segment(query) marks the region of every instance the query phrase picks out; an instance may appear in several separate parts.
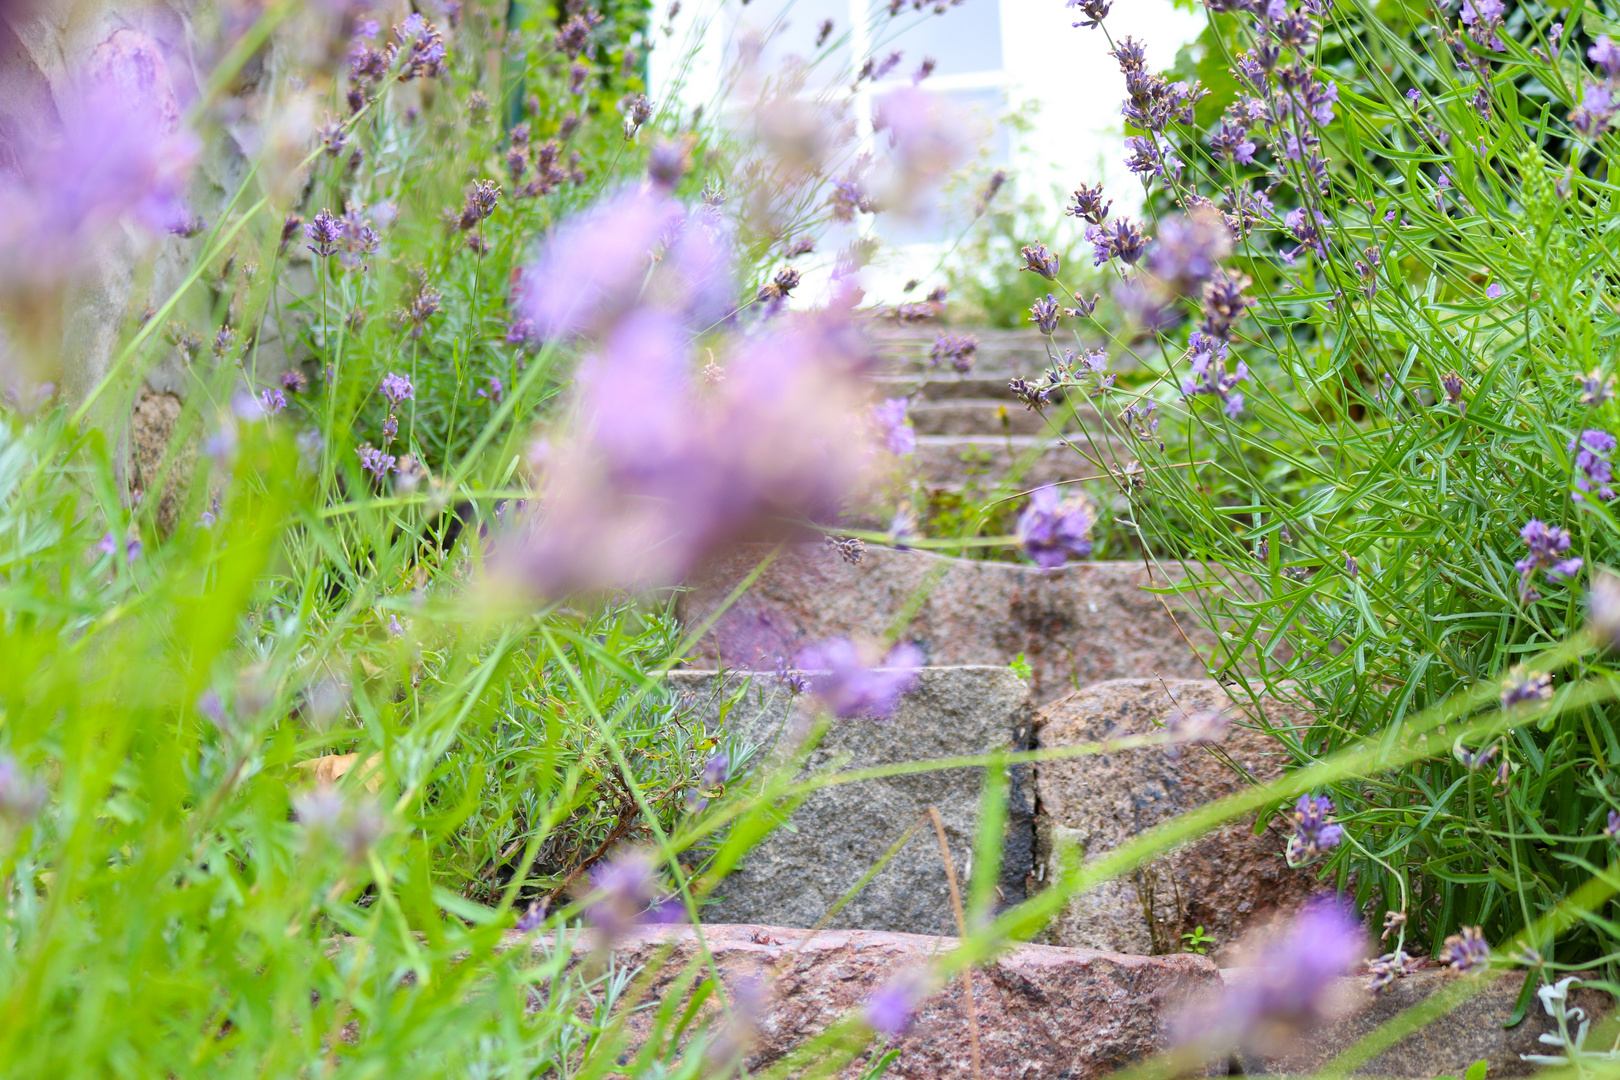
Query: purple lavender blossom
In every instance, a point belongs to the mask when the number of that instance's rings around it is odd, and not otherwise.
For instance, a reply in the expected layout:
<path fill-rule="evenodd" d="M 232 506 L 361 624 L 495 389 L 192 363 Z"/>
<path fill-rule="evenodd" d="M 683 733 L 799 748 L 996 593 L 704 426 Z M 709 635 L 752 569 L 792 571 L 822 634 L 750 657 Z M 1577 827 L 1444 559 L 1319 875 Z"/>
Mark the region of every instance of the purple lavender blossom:
<path fill-rule="evenodd" d="M 1075 190 L 1071 198 L 1071 205 L 1065 209 L 1065 213 L 1094 225 L 1102 225 L 1107 219 L 1112 203 L 1103 199 L 1103 189 L 1100 184 L 1095 186 L 1083 186 Z"/>
<path fill-rule="evenodd" d="M 700 782 L 705 788 L 713 788 L 725 783 L 730 774 L 730 757 L 725 751 L 718 751 L 708 759 L 702 771 Z"/>
<path fill-rule="evenodd" d="M 1490 947 L 1484 938 L 1481 927 L 1462 927 L 1461 933 L 1447 937 L 1438 958 L 1459 972 L 1466 973 L 1487 969 L 1490 965 Z"/>
<path fill-rule="evenodd" d="M 1615 497 L 1615 491 L 1610 485 L 1613 478 L 1610 456 L 1616 449 L 1616 438 L 1608 432 L 1595 429 L 1586 429 L 1571 439 L 1567 447 L 1567 452 L 1574 454 L 1577 475 L 1573 478 L 1576 491 L 1571 498 L 1582 502 L 1589 494 L 1601 501 L 1609 501 Z"/>
<path fill-rule="evenodd" d="M 1122 217 L 1105 225 L 1088 227 L 1085 236 L 1094 246 L 1094 265 L 1100 266 L 1116 257 L 1127 264 L 1134 265 L 1140 257 L 1146 245 L 1146 240 L 1138 227 L 1127 219 Z"/>
<path fill-rule="evenodd" d="M 357 448 L 357 454 L 362 468 L 373 475 L 376 480 L 381 481 L 396 468 L 396 458 L 367 444 Z"/>
<path fill-rule="evenodd" d="M 867 1025 L 876 1031 L 892 1038 L 900 1037 L 909 1028 L 916 1010 L 926 996 L 928 984 L 924 973 L 917 971 L 905 971 L 890 979 L 867 999 L 863 1011 L 863 1017 Z"/>
<path fill-rule="evenodd" d="M 532 265 L 524 270 L 518 300 L 520 314 L 545 338 L 571 336 L 607 325 L 639 299 L 644 279 L 657 251 L 673 236 L 678 237 L 660 264 L 662 287 L 654 294 L 672 307 L 689 309 L 700 323 L 725 303 L 719 297 L 730 292 L 725 263 L 711 234 L 677 202 L 651 191 L 625 191 L 570 219 L 556 230 Z"/>
<path fill-rule="evenodd" d="M 590 875 L 593 898 L 584 909 L 584 919 L 611 943 L 636 925 L 684 922 L 685 908 L 677 898 L 662 890 L 655 862 L 648 852 L 638 849 L 630 849 L 593 868 Z"/>
<path fill-rule="evenodd" d="M 775 672 L 776 682 L 794 696 L 806 693 L 810 688 L 810 681 L 805 674 L 790 667 L 785 657 L 778 657 Z"/>
<path fill-rule="evenodd" d="M 318 258 L 327 258 L 337 253 L 343 240 L 343 224 L 341 219 L 323 209 L 304 227 L 306 238 L 313 242 L 306 247 Z"/>
<path fill-rule="evenodd" d="M 1610 809 L 1608 813 L 1606 827 L 1601 831 L 1603 835 L 1611 840 L 1620 839 L 1620 812 Z"/>
<path fill-rule="evenodd" d="M 1544 672 L 1531 672 L 1523 665 L 1516 665 L 1509 673 L 1504 681 L 1500 699 L 1502 708 L 1507 709 L 1520 704 L 1536 702 L 1548 699 L 1552 695 L 1551 675 Z"/>
<path fill-rule="evenodd" d="M 1232 238 L 1220 213 L 1212 207 L 1195 209 L 1191 215 L 1175 215 L 1162 222 L 1157 236 L 1148 249 L 1141 265 L 1169 291 L 1176 296 L 1195 295 L 1202 285 L 1216 274 L 1219 262 L 1231 253 Z"/>
<path fill-rule="evenodd" d="M 137 32 L 132 50 L 106 68 L 84 72 L 67 84 L 79 89 L 61 96 L 51 122 L 34 127 L 26 121 L 20 131 L 55 129 L 60 118 L 60 138 L 35 141 L 23 134 L 9 147 L 9 168 L 0 174 L 0 296 L 13 285 L 32 290 L 60 285 L 93 257 L 96 239 L 120 219 L 128 218 L 152 233 L 181 231 L 193 220 L 184 201 L 185 186 L 199 149 L 196 137 L 177 123 L 178 109 L 163 56 L 155 44 Z"/>
<path fill-rule="evenodd" d="M 295 394 L 304 392 L 307 388 L 307 379 L 301 371 L 295 368 L 284 372 L 281 378 L 281 384 L 284 389 Z"/>
<path fill-rule="evenodd" d="M 1485 293 L 1486 297 L 1493 300 L 1501 298 L 1505 291 L 1503 286 L 1499 283 L 1492 283 L 1486 288 Z"/>
<path fill-rule="evenodd" d="M 893 712 L 899 700 L 915 683 L 924 656 L 916 646 L 908 643 L 895 644 L 877 667 L 867 667 L 855 645 L 846 638 L 835 638 L 801 651 L 796 660 L 798 669 L 814 673 L 810 677 L 811 692 L 838 718 L 867 717 L 883 719 Z"/>
<path fill-rule="evenodd" d="M 1054 280 L 1060 270 L 1060 261 L 1058 256 L 1041 243 L 1037 243 L 1022 248 L 1020 255 L 1026 264 L 1019 269 L 1031 271 L 1049 280 Z"/>
<path fill-rule="evenodd" d="M 386 820 L 371 800 L 350 801 L 329 784 L 323 783 L 315 789 L 295 796 L 293 800 L 293 810 L 298 821 L 307 831 L 312 840 L 322 840 L 332 844 L 345 853 L 351 863 L 361 863 L 371 848 L 386 830 Z"/>
<path fill-rule="evenodd" d="M 1594 369 L 1586 375 L 1576 377 L 1581 386 L 1580 403 L 1585 406 L 1595 408 L 1614 398 L 1615 394 L 1615 380 L 1613 376 L 1605 376 L 1600 369 Z"/>
<path fill-rule="evenodd" d="M 1558 526 L 1550 526 L 1532 517 L 1519 532 L 1530 552 L 1514 564 L 1520 575 L 1518 593 L 1522 603 L 1532 603 L 1541 596 L 1532 586 L 1533 576 L 1538 569 L 1545 569 L 1547 578 L 1555 582 L 1569 581 L 1580 569 L 1584 561 L 1579 557 L 1564 559 L 1559 558 L 1572 546 L 1569 531 Z"/>
<path fill-rule="evenodd" d="M 1030 317 L 1041 333 L 1049 336 L 1056 332 L 1064 310 L 1051 293 L 1035 301 L 1030 308 Z"/>
<path fill-rule="evenodd" d="M 972 369 L 979 344 L 977 337 L 970 335 L 959 335 L 940 332 L 937 336 L 930 353 L 930 366 L 938 366 L 943 360 L 949 360 L 953 369 L 960 373 L 967 373 Z"/>
<path fill-rule="evenodd" d="M 414 389 L 408 377 L 390 372 L 380 381 L 379 390 L 382 395 L 389 403 L 391 408 L 405 401 L 413 399 Z"/>
<path fill-rule="evenodd" d="M 1053 569 L 1064 564 L 1072 557 L 1084 558 L 1090 555 L 1092 547 L 1089 531 L 1093 523 L 1093 514 L 1090 504 L 1082 497 L 1064 498 L 1056 486 L 1046 486 L 1034 491 L 1027 506 L 1018 519 L 1015 532 L 1026 554 L 1042 569 Z"/>
<path fill-rule="evenodd" d="M 1172 151 L 1162 146 L 1153 138 L 1145 136 L 1130 136 L 1125 139 L 1126 148 L 1131 152 L 1126 164 L 1129 170 L 1138 174 L 1150 174 L 1156 179 L 1171 180 L 1178 176 L 1184 164 Z"/>
<path fill-rule="evenodd" d="M 915 431 L 907 421 L 908 398 L 888 398 L 872 408 L 872 418 L 883 434 L 890 453 L 900 456 L 912 453 L 916 448 Z"/>
<path fill-rule="evenodd" d="M 1588 597 L 1588 624 L 1594 636 L 1601 645 L 1614 649 L 1620 648 L 1620 576 L 1601 567 L 1593 577 L 1592 587 Z"/>
<path fill-rule="evenodd" d="M 523 914 L 514 924 L 514 930 L 519 933 L 527 934 L 536 931 L 544 924 L 546 916 L 546 906 L 543 901 L 535 901 L 529 905 Z"/>
<path fill-rule="evenodd" d="M 1298 865 L 1338 845 L 1343 837 L 1343 828 L 1333 821 L 1334 805 L 1329 796 L 1312 797 L 1309 793 L 1300 795 L 1293 813 L 1294 832 L 1287 844 L 1287 859 L 1291 865 Z"/>
<path fill-rule="evenodd" d="M 0 817 L 15 823 L 26 822 L 36 816 L 44 806 L 48 798 L 48 791 L 44 786 L 28 777 L 10 754 L 0 752 Z"/>
<path fill-rule="evenodd" d="M 261 406 L 264 412 L 269 415 L 278 414 L 286 408 L 287 402 L 283 391 L 278 388 L 271 388 L 261 391 L 260 396 Z"/>
<path fill-rule="evenodd" d="M 1220 742 L 1226 738 L 1230 729 L 1230 717 L 1226 711 L 1210 709 L 1182 710 L 1178 709 L 1167 717 L 1164 727 L 1166 737 L 1174 742 L 1195 744 Z"/>
<path fill-rule="evenodd" d="M 1071 8 L 1079 7 L 1083 17 L 1081 21 L 1072 25 L 1077 28 L 1081 27 L 1095 29 L 1100 27 L 1103 19 L 1107 17 L 1111 4 L 1110 0 L 1068 0 L 1066 6 Z"/>
<path fill-rule="evenodd" d="M 1276 1051 L 1300 1034 L 1322 1023 L 1333 1014 L 1335 982 L 1354 971 L 1366 953 L 1367 937 L 1353 910 L 1339 897 L 1322 897 L 1307 904 L 1295 918 L 1278 932 L 1251 947 L 1252 956 L 1242 967 L 1243 977 L 1229 981 L 1220 996 L 1188 1011 L 1172 1026 L 1176 1043 L 1208 1050 L 1246 1048 Z"/>
<path fill-rule="evenodd" d="M 1620 47 L 1606 35 L 1599 35 L 1588 51 L 1588 58 L 1603 69 L 1609 79 L 1620 79 Z"/>

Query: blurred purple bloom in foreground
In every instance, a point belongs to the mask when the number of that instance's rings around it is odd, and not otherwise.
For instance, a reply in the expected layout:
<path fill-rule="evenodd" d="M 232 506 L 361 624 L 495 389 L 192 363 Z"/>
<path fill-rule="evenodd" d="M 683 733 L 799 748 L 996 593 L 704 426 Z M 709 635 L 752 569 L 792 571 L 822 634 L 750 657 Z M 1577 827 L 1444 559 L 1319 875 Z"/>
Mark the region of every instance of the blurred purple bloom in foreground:
<path fill-rule="evenodd" d="M 917 447 L 914 429 L 907 423 L 908 399 L 902 398 L 888 398 L 872 408 L 872 416 L 884 437 L 889 451 L 896 455 L 911 454 Z"/>
<path fill-rule="evenodd" d="M 1606 569 L 1599 569 L 1593 577 L 1592 586 L 1588 599 L 1588 626 L 1600 645 L 1620 649 L 1620 576 Z"/>
<path fill-rule="evenodd" d="M 1510 671 L 1504 683 L 1500 699 L 1503 708 L 1510 708 L 1519 704 L 1544 700 L 1552 695 L 1551 675 L 1544 672 L 1531 672 L 1523 665 L 1516 665 Z"/>
<path fill-rule="evenodd" d="M 592 869 L 590 876 L 594 897 L 584 910 L 584 920 L 610 940 L 614 940 L 636 925 L 677 923 L 685 919 L 685 909 L 678 899 L 662 889 L 656 866 L 650 854 L 639 849 L 631 849 Z"/>
<path fill-rule="evenodd" d="M 1091 507 L 1081 496 L 1064 499 L 1056 487 L 1048 485 L 1033 492 L 1028 505 L 1018 519 L 1016 534 L 1025 551 L 1034 562 L 1045 570 L 1063 565 L 1070 557 L 1083 558 L 1090 555 L 1092 548 L 1089 531 L 1093 522 Z"/>
<path fill-rule="evenodd" d="M 731 294 L 726 246 L 698 216 L 689 216 L 681 203 L 654 191 L 630 190 L 611 197 L 563 223 L 544 245 L 536 261 L 525 270 L 517 299 L 518 312 L 542 337 L 553 338 L 602 329 L 642 300 L 672 311 L 688 313 L 700 325 L 720 317 Z M 662 250 L 658 274 L 647 284 L 648 271 Z"/>
<path fill-rule="evenodd" d="M 916 1010 L 927 995 L 927 977 L 922 971 L 911 970 L 902 972 L 891 978 L 868 998 L 864 1006 L 863 1017 L 869 1027 L 892 1038 L 902 1035 L 910 1025 Z"/>
<path fill-rule="evenodd" d="M 541 494 L 521 536 L 512 537 L 491 565 L 498 577 L 546 598 L 603 588 L 640 588 L 673 584 L 707 553 L 729 540 L 788 532 L 815 518 L 834 516 L 870 466 L 871 425 L 857 376 L 869 363 L 870 351 L 854 325 L 846 296 L 831 311 L 783 312 L 743 334 L 705 344 L 704 354 L 725 377 L 705 381 L 692 339 L 725 309 L 713 301 L 733 294 L 723 272 L 729 258 L 725 237 L 674 201 L 622 195 L 564 225 L 524 280 L 519 299 L 542 334 L 594 330 L 599 339 L 578 368 L 569 432 L 546 438 L 547 454 L 533 461 Z M 596 237 L 616 235 L 622 227 L 635 243 L 620 236 L 608 245 L 614 266 L 604 269 L 591 251 Z M 656 241 L 662 252 L 655 269 L 647 245 Z"/>
<path fill-rule="evenodd" d="M 1251 945 L 1252 955 L 1219 997 L 1184 1014 L 1175 1026 L 1177 1042 L 1213 1050 L 1247 1046 L 1275 1050 L 1334 1014 L 1335 980 L 1352 973 L 1366 952 L 1367 937 L 1352 909 L 1338 898 L 1320 898 L 1309 903 L 1290 923 L 1268 939 Z"/>
<path fill-rule="evenodd" d="M 1231 235 L 1220 212 L 1212 207 L 1198 207 L 1189 216 L 1175 215 L 1161 222 L 1158 234 L 1147 250 L 1142 265 L 1166 291 L 1175 296 L 1196 296 L 1202 285 L 1216 274 L 1220 261 L 1230 254 L 1232 247 Z"/>
<path fill-rule="evenodd" d="M 804 650 L 797 656 L 796 667 L 810 673 L 810 689 L 838 718 L 865 717 L 884 718 L 892 713 L 899 700 L 917 681 L 916 669 L 923 663 L 921 650 L 909 643 L 895 644 L 877 667 L 868 667 L 854 644 L 845 638 L 836 638 Z"/>
<path fill-rule="evenodd" d="M 34 817 L 43 807 L 48 797 L 47 789 L 27 776 L 10 755 L 0 752 L 0 816 L 16 822 L 26 821 Z"/>

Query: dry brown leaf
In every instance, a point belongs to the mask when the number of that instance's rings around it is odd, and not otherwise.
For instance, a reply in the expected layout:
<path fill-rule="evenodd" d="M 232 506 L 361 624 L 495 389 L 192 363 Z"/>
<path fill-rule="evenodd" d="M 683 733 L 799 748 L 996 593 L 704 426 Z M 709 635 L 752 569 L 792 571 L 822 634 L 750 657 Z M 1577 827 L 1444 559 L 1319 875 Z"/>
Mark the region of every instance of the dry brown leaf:
<path fill-rule="evenodd" d="M 295 763 L 296 767 L 305 772 L 310 779 L 318 783 L 334 784 L 359 763 L 359 755 L 355 753 L 337 755 L 327 755 Z M 373 794 L 378 793 L 381 786 L 380 755 L 374 754 L 364 760 L 362 767 L 366 775 L 363 782 L 366 789 Z"/>

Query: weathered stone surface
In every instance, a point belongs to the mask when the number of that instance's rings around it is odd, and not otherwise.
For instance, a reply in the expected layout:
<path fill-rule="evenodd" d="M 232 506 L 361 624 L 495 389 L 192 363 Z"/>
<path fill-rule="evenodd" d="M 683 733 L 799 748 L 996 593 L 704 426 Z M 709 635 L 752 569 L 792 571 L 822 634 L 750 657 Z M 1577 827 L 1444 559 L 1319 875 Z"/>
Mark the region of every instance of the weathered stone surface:
<path fill-rule="evenodd" d="M 966 483 L 993 484 L 1007 480 L 1014 492 L 1064 481 L 1097 478 L 1106 474 L 1096 462 L 1116 470 L 1135 460 L 1134 447 L 1121 440 L 1105 437 L 1075 440 L 1073 447 L 1055 436 L 980 434 L 976 435 L 917 435 L 916 451 L 905 460 L 906 472 L 924 484 L 952 489 Z"/>
<path fill-rule="evenodd" d="M 1239 708 L 1212 679 L 1117 679 L 1093 685 L 1045 707 L 1037 720 L 1037 740 L 1043 749 L 1153 732 L 1174 710 L 1227 709 L 1235 721 L 1226 740 L 1213 746 L 1145 747 L 1039 763 L 1036 770 L 1041 820 L 1040 854 L 1042 877 L 1057 873 L 1064 858 L 1092 857 L 1122 845 L 1145 829 L 1239 789 L 1245 783 L 1228 761 L 1259 781 L 1279 775 L 1288 759 L 1284 747 L 1268 733 L 1236 724 L 1260 721 L 1259 712 Z M 1216 957 L 1245 930 L 1277 911 L 1294 908 L 1319 889 L 1309 869 L 1289 869 L 1283 857 L 1287 834 L 1275 822 L 1255 837 L 1252 818 L 1236 821 L 1151 863 L 1130 878 L 1114 880 L 1075 898 L 1048 929 L 1051 943 L 1134 952 L 1170 952 L 1182 947 L 1182 936 L 1200 926 L 1216 939 Z M 1299 724 L 1303 714 L 1283 703 L 1269 702 L 1263 720 L 1274 728 Z"/>
<path fill-rule="evenodd" d="M 1484 1058 L 1490 1078 L 1531 1075 L 1538 1067 L 1522 1060 L 1521 1055 L 1557 1053 L 1556 1049 L 1538 1041 L 1541 1034 L 1557 1030 L 1538 1000 L 1521 1023 L 1505 1030 L 1504 1025 L 1511 1017 L 1524 977 L 1522 973 L 1506 973 L 1489 982 L 1483 990 L 1439 1020 L 1414 1033 L 1357 1069 L 1353 1075 L 1402 1078 L 1461 1077 L 1470 1065 Z M 1263 1056 L 1250 1052 L 1241 1057 L 1245 1075 L 1312 1075 L 1373 1030 L 1405 1010 L 1459 980 L 1469 979 L 1444 969 L 1428 969 L 1398 980 L 1359 1010 L 1349 1013 L 1290 1046 L 1286 1052 Z M 1581 1007 L 1595 1020 L 1613 1011 L 1613 1000 L 1599 991 L 1583 988 L 1572 991 L 1570 1004 Z M 1246 977 L 1242 969 L 1222 972 L 1228 982 L 1238 982 Z"/>
<path fill-rule="evenodd" d="M 917 642 L 932 665 L 1006 664 L 1022 653 L 1032 666 L 1032 693 L 1038 704 L 1095 681 L 1124 677 L 1199 678 L 1208 673 L 1194 646 L 1207 655 L 1215 642 L 1186 601 L 1145 591 L 1148 585 L 1161 589 L 1181 577 L 1176 567 L 1154 568 L 1152 578 L 1143 563 L 1076 563 L 1050 572 L 1020 565 L 943 557 L 919 552 L 869 548 L 861 564 L 849 565 L 822 544 L 785 548 L 737 604 L 727 611 L 699 647 L 706 662 L 744 668 L 772 668 L 777 657 L 792 657 L 807 644 L 840 634 L 879 637 L 915 602 L 916 611 L 901 635 Z M 692 625 L 706 618 L 771 549 L 761 545 L 740 546 L 695 574 L 682 601 L 683 616 Z"/>
<path fill-rule="evenodd" d="M 130 441 L 131 455 L 130 486 L 133 493 L 143 498 L 157 498 L 156 521 L 160 530 L 166 533 L 172 531 L 196 460 L 196 446 L 194 441 L 175 444 L 174 440 L 182 410 L 181 398 L 171 393 L 158 393 L 147 391 L 138 398 L 130 423 Z M 165 455 L 172 451 L 167 482 L 160 493 L 151 489 L 159 480 Z"/>
<path fill-rule="evenodd" d="M 1028 409 L 1018 401 L 980 398 L 917 401 L 910 405 L 907 414 L 918 435 L 987 435 L 1052 436 L 1054 423 L 1065 431 L 1075 431 L 1082 425 L 1093 431 L 1103 431 L 1100 419 L 1093 408 L 1082 400 L 1078 401 L 1078 418 L 1063 404 L 1054 405 L 1045 415 Z"/>
<path fill-rule="evenodd" d="M 811 795 L 792 815 L 790 828 L 780 828 L 755 849 L 717 891 L 718 901 L 705 910 L 705 918 L 726 922 L 754 922 L 806 927 L 814 925 L 915 825 L 914 835 L 829 925 L 917 933 L 954 933 L 956 925 L 938 840 L 925 814 L 931 805 L 939 810 L 958 874 L 966 874 L 978 827 L 983 769 L 958 769 L 887 778 L 829 788 Z M 810 772 L 820 771 L 842 757 L 854 768 L 1028 747 L 1032 713 L 1024 683 L 1005 667 L 926 668 L 889 720 L 835 719 L 806 765 Z M 763 748 L 760 761 L 791 750 L 813 720 L 808 699 L 793 700 L 770 676 L 756 676 L 746 697 L 729 708 L 723 725 Z M 1007 903 L 1022 900 L 1033 857 L 1033 801 L 1028 766 L 1009 769 L 1008 814 L 1001 879 L 1002 900 Z M 748 676 L 683 671 L 670 675 L 672 686 L 691 693 L 707 726 L 717 726 L 720 704 L 745 683 Z"/>
<path fill-rule="evenodd" d="M 1219 973 L 1206 958 L 1190 955 L 1143 957 L 1029 944 L 1015 947 L 973 974 L 973 1007 L 978 1023 L 984 1080 L 1088 1080 L 1138 1062 L 1164 1046 L 1167 1019 L 1187 996 L 1219 985 Z M 846 1016 L 859 1012 L 872 993 L 897 974 L 924 967 L 931 957 L 956 947 L 955 939 L 865 931 L 806 931 L 767 926 L 704 925 L 703 934 L 723 986 L 732 995 L 744 980 L 753 980 L 768 993 L 746 1063 L 751 1070 L 764 1069 Z M 967 1080 L 973 1075 L 964 986 L 959 978 L 922 1004 L 909 1031 L 895 1044 L 899 1053 L 886 1075 L 907 1080 Z M 621 940 L 614 954 L 623 963 L 645 965 L 655 961 L 664 945 L 674 943 L 673 953 L 657 971 L 650 994 L 655 998 L 669 992 L 680 972 L 701 957 L 693 928 L 647 929 Z M 627 1022 L 632 1038 L 646 1037 L 652 1011 L 642 1010 Z M 837 1075 L 857 1076 L 876 1048 L 870 1045 Z M 715 1023 L 720 1009 L 711 999 L 702 1016 Z M 591 948 L 588 939 L 576 939 L 578 950 Z"/>

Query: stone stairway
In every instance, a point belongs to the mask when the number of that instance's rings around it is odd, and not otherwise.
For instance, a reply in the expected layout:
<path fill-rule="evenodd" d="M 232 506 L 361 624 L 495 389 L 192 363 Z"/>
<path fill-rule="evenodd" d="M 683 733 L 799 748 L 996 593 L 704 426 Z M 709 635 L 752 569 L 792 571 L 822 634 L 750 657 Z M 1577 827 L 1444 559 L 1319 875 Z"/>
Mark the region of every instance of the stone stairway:
<path fill-rule="evenodd" d="M 670 675 L 698 718 L 757 749 L 756 764 L 782 759 L 814 721 L 813 703 L 780 684 L 774 669 L 809 644 L 838 636 L 916 641 L 929 664 L 890 718 L 834 720 L 806 763 L 807 769 L 856 768 L 1006 750 L 1057 748 L 1157 730 L 1174 712 L 1218 709 L 1283 728 L 1306 721 L 1297 704 L 1268 700 L 1240 708 L 1205 667 L 1215 643 L 1186 584 L 1205 568 L 1086 561 L 1051 570 L 872 547 L 853 565 L 827 545 L 742 546 L 694 573 L 679 608 L 688 626 L 714 619 L 691 669 Z M 1326 888 L 1310 870 L 1287 867 L 1282 828 L 1236 820 L 1068 903 L 1038 942 L 1017 947 L 975 973 L 972 1012 L 981 1037 L 977 1070 L 966 1029 L 967 989 L 959 979 L 927 1000 L 887 1071 L 898 1077 L 1093 1078 L 1137 1063 L 1168 1044 L 1170 1022 L 1189 995 L 1248 977 L 1231 965 L 1237 939 Z M 944 861 L 928 810 L 938 811 L 956 874 L 969 876 L 982 808 L 983 768 L 905 774 L 821 789 L 808 797 L 717 888 L 702 929 L 725 985 L 760 977 L 769 987 L 748 1067 L 776 1064 L 799 1042 L 854 1011 L 887 979 L 953 947 L 956 924 Z M 1151 746 L 1008 768 L 996 908 L 1023 902 L 1075 861 L 1116 848 L 1148 828 L 1239 788 L 1235 764 L 1258 780 L 1278 775 L 1289 758 L 1275 737 L 1237 725 L 1219 748 Z M 933 332 L 890 331 L 891 362 L 877 379 L 885 394 L 908 396 L 920 441 L 913 472 L 925 483 L 968 483 L 973 453 L 1001 443 L 988 465 L 1005 470 L 1023 450 L 1031 479 L 1077 475 L 1072 450 L 1043 474 L 1042 433 L 1006 391 L 1007 377 L 1036 375 L 1047 361 L 1040 339 L 1017 333 L 982 334 L 978 367 L 969 375 L 926 369 Z M 1483 1057 L 1493 1077 L 1528 1074 L 1524 1054 L 1551 1025 L 1540 1009 L 1506 1031 L 1521 979 L 1508 974 L 1438 1024 L 1382 1053 L 1362 1075 L 1459 1076 Z M 1312 1072 L 1399 1009 L 1447 987 L 1455 975 L 1427 969 L 1397 983 L 1398 992 L 1345 1015 L 1309 1042 L 1216 1065 L 1262 1076 Z M 677 957 L 696 955 L 695 930 L 650 931 L 620 946 L 629 961 L 672 946 Z M 738 603 L 721 612 L 723 599 L 768 556 L 772 561 Z M 1343 980 L 1346 1002 L 1364 995 L 1361 978 Z M 1082 401 L 1070 419 L 1094 424 L 1096 414 Z M 870 1047 L 837 1075 L 858 1076 Z M 1184 950 L 1201 927 L 1207 955 Z"/>

